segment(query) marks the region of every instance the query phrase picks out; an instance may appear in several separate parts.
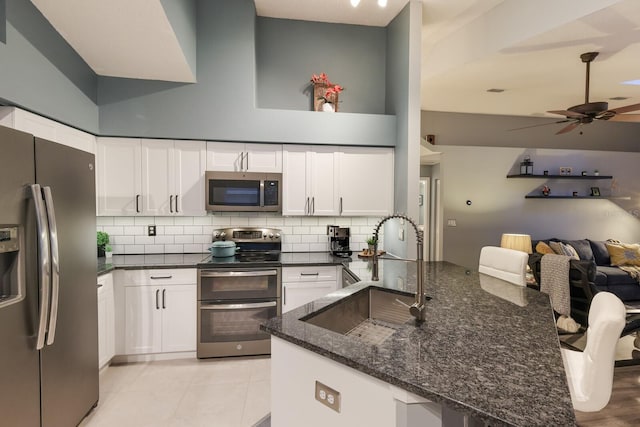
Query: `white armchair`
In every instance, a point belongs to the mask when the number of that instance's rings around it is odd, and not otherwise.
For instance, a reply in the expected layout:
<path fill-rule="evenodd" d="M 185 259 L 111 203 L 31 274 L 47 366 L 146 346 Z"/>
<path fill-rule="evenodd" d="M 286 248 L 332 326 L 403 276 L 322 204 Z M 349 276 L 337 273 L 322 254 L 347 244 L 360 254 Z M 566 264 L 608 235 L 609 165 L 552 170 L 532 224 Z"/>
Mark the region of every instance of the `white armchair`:
<path fill-rule="evenodd" d="M 625 325 L 625 319 L 626 313 L 624 305 L 620 299 L 610 292 L 599 292 L 593 297 L 588 318 L 587 343 L 583 352 L 566 349 L 561 349 L 573 405 L 576 410 L 586 412 L 594 412 L 599 411 L 607 405 L 611 395 L 614 369 L 616 344 Z"/>

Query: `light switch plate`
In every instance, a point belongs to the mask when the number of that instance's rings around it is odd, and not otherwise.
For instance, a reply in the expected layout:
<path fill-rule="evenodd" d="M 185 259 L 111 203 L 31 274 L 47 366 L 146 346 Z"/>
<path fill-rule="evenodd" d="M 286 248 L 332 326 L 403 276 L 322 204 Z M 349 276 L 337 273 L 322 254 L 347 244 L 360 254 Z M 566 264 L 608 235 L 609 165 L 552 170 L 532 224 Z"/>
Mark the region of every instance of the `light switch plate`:
<path fill-rule="evenodd" d="M 323 384 L 316 380 L 315 385 L 315 399 L 321 403 L 339 413 L 340 413 L 340 409 L 341 399 L 339 392 Z"/>

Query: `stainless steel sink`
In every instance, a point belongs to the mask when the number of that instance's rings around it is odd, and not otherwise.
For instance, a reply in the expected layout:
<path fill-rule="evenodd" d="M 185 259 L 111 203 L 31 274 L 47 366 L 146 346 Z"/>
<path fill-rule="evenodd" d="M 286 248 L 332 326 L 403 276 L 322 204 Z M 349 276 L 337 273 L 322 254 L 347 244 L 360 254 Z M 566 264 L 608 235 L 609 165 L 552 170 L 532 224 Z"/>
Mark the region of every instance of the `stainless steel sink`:
<path fill-rule="evenodd" d="M 409 312 L 409 307 L 414 301 L 414 295 L 402 293 L 375 287 L 367 287 L 343 299 L 323 310 L 309 315 L 301 320 L 319 327 L 333 331 L 343 335 L 355 337 L 372 344 L 379 344 L 393 334 L 398 326 L 414 318 Z"/>

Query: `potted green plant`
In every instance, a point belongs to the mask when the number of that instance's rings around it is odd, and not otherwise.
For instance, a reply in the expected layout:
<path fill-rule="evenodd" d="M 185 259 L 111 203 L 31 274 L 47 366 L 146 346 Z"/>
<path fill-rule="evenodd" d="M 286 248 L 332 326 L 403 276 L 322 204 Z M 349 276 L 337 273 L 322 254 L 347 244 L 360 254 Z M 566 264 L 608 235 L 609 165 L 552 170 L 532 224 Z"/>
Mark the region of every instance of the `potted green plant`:
<path fill-rule="evenodd" d="M 97 234 L 97 249 L 98 257 L 105 257 L 106 246 L 109 245 L 109 237 L 108 233 L 102 231 L 98 231 Z M 111 250 L 110 246 L 109 247 Z"/>
<path fill-rule="evenodd" d="M 369 254 L 373 254 L 374 248 L 375 243 L 376 245 L 376 240 L 374 236 L 368 237 L 366 241 L 368 245 L 368 252 Z"/>

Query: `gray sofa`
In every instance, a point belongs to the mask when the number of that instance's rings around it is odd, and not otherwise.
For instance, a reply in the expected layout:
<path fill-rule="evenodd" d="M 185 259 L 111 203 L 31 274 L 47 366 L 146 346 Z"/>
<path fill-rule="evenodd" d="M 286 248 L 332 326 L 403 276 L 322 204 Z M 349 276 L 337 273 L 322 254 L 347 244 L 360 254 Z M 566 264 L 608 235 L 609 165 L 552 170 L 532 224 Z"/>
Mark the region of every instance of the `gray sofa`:
<path fill-rule="evenodd" d="M 625 302 L 640 301 L 640 284 L 627 273 L 616 266 L 612 266 L 610 258 L 604 241 L 597 241 L 588 239 L 576 240 L 553 239 L 541 240 L 547 244 L 551 241 L 560 242 L 571 245 L 579 255 L 580 260 L 572 260 L 570 264 L 570 281 L 593 285 L 596 291 L 607 291 L 613 293 Z M 534 252 L 530 257 L 529 265 L 531 266 L 538 283 L 540 283 L 540 260 L 542 255 Z M 533 241 L 533 251 L 539 241 Z"/>

